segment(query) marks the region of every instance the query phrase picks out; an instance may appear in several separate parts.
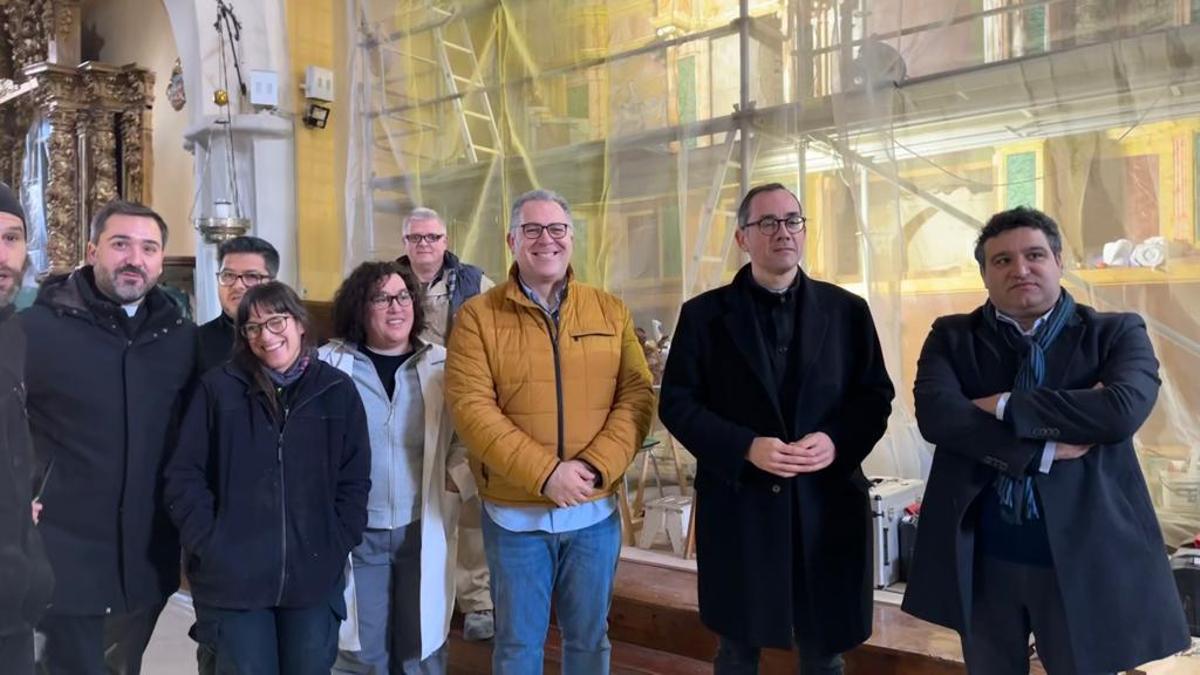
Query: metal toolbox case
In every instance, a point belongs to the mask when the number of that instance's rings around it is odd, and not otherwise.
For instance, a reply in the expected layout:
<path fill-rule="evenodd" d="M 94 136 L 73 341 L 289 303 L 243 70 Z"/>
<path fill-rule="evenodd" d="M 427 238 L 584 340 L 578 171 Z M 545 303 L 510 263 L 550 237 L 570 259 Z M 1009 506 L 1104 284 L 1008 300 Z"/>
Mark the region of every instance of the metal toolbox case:
<path fill-rule="evenodd" d="M 872 477 L 869 491 L 874 533 L 874 586 L 881 589 L 900 581 L 900 557 L 899 534 L 900 522 L 906 507 L 921 499 L 924 484 L 922 480 L 888 477 Z"/>

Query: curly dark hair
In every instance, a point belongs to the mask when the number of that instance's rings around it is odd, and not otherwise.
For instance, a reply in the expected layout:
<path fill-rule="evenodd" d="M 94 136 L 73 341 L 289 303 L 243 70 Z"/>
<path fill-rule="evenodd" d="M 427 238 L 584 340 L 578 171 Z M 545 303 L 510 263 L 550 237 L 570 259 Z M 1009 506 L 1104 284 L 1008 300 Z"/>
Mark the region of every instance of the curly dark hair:
<path fill-rule="evenodd" d="M 422 332 L 425 326 L 424 299 L 421 285 L 414 274 L 393 261 L 363 262 L 349 274 L 337 290 L 333 303 L 332 319 L 334 335 L 362 347 L 366 342 L 366 323 L 370 299 L 392 274 L 400 276 L 412 298 L 413 321 L 410 335 L 413 340 Z"/>
<path fill-rule="evenodd" d="M 1056 258 L 1061 257 L 1063 248 L 1061 232 L 1057 223 L 1048 215 L 1039 210 L 1021 205 L 1014 208 L 996 213 L 988 221 L 980 233 L 975 245 L 974 256 L 982 272 L 985 267 L 984 250 L 986 241 L 998 236 L 1004 232 L 1021 227 L 1026 227 L 1039 230 L 1044 233 L 1052 252 Z"/>

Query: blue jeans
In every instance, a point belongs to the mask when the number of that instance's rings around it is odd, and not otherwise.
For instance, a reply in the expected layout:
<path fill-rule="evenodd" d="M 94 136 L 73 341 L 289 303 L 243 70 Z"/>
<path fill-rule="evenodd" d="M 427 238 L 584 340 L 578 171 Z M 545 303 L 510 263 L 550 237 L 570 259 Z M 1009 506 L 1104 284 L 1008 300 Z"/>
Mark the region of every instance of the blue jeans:
<path fill-rule="evenodd" d="M 490 570 L 495 627 L 492 668 L 495 675 L 539 675 L 543 668 L 543 649 L 549 625 L 550 608 L 553 597 L 563 644 L 562 672 L 574 675 L 608 675 L 611 647 L 607 635 L 607 622 L 620 546 L 620 524 L 616 512 L 597 524 L 576 531 L 553 534 L 542 531 L 528 532 L 511 532 L 497 525 L 484 508 L 482 521 L 486 556 Z"/>
<path fill-rule="evenodd" d="M 212 660 L 209 665 L 202 664 L 201 672 L 214 672 L 218 675 L 329 675 L 337 654 L 338 627 L 345 616 L 345 606 L 342 597 L 342 586 L 339 582 L 327 601 L 312 607 L 300 608 L 273 607 L 255 610 L 237 610 L 218 608 L 195 603 L 197 620 L 195 630 L 197 641 L 206 648 Z"/>

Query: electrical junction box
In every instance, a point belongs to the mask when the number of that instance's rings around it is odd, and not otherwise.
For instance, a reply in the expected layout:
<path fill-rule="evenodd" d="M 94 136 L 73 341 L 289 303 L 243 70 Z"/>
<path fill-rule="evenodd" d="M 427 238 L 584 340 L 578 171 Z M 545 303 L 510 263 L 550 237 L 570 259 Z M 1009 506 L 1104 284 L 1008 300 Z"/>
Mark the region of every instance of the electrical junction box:
<path fill-rule="evenodd" d="M 331 70 L 316 66 L 308 66 L 305 72 L 305 79 L 304 88 L 306 98 L 320 101 L 329 102 L 334 100 L 334 91 L 333 74 Z"/>
<path fill-rule="evenodd" d="M 250 73 L 250 82 L 249 93 L 250 103 L 254 106 L 268 108 L 277 108 L 279 104 L 279 90 L 278 75 L 275 71 L 253 70 Z"/>

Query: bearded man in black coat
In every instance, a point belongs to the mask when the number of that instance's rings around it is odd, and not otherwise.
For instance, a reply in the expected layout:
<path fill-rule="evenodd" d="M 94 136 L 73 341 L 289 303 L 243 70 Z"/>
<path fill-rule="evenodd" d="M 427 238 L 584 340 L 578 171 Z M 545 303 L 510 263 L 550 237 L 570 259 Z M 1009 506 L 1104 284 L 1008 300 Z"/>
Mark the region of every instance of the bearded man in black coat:
<path fill-rule="evenodd" d="M 180 581 L 178 536 L 163 507 L 161 474 L 170 449 L 174 447 L 181 409 L 195 375 L 196 328 L 157 284 L 162 272 L 167 226 L 157 213 L 141 205 L 116 200 L 101 209 L 93 220 L 85 267 L 44 280 L 34 306 L 19 315 L 29 341 L 26 374 L 30 425 L 40 473 L 42 511 L 40 529 L 58 582 L 51 606 L 38 628 L 46 637 L 45 666 L 50 673 L 101 675 L 107 671 L 136 675 L 159 613 Z"/>
<path fill-rule="evenodd" d="M 26 415 L 24 378 L 25 338 L 14 313 L 13 299 L 20 288 L 27 260 L 27 236 L 24 212 L 16 195 L 7 185 L 0 183 L 0 670 L 17 675 L 32 674 L 34 653 L 33 630 L 49 599 L 53 580 L 35 524 L 32 451 Z"/>

